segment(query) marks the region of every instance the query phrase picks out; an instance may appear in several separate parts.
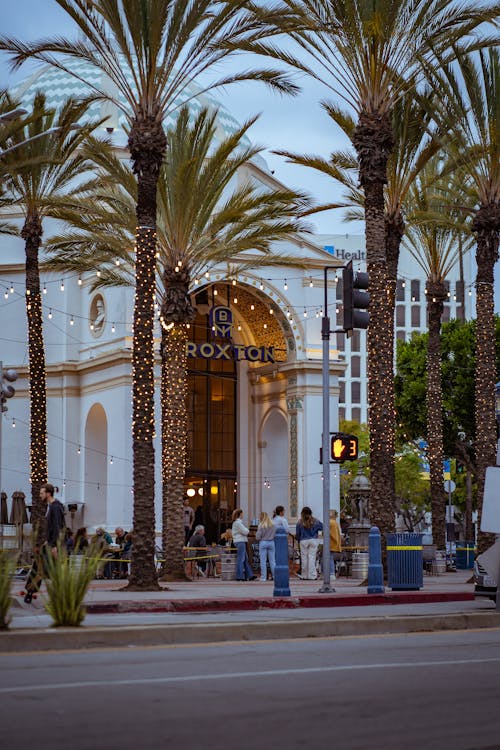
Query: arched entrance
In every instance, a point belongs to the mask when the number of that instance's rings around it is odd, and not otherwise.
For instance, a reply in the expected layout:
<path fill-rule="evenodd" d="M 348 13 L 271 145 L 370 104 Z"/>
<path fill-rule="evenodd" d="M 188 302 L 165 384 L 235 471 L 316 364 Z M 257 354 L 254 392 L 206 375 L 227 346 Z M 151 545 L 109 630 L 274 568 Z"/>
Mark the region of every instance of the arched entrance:
<path fill-rule="evenodd" d="M 107 450 L 108 430 L 106 413 L 101 404 L 97 403 L 92 406 L 88 414 L 85 427 L 85 446 L 84 450 L 85 466 L 84 480 L 85 492 L 85 509 L 84 513 L 85 525 L 89 527 L 101 525 L 105 525 L 107 521 Z"/>

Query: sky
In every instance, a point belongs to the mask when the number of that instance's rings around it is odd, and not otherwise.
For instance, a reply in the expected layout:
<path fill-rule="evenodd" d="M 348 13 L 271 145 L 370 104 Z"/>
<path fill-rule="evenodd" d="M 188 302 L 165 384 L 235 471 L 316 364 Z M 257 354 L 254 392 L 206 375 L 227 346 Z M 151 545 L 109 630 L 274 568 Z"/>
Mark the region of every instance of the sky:
<path fill-rule="evenodd" d="M 240 83 L 214 93 L 215 98 L 241 123 L 258 114 L 259 118 L 248 133 L 253 143 L 266 147 L 262 154 L 276 178 L 290 187 L 307 191 L 318 203 L 339 199 L 341 192 L 330 179 L 310 169 L 287 163 L 284 158 L 271 154 L 276 148 L 299 153 L 317 154 L 327 157 L 330 152 L 347 146 L 347 140 L 331 123 L 318 102 L 325 96 L 325 88 L 304 75 L 294 79 L 303 90 L 298 97 L 284 97 L 272 92 L 262 84 L 249 82 Z M 72 20 L 51 0 L 0 0 L 1 34 L 27 40 L 32 40 L 54 35 L 74 35 Z M 342 212 L 337 210 L 320 213 L 311 220 L 317 232 L 324 234 L 353 233 L 363 233 L 363 226 L 360 222 L 345 224 L 342 220 Z M 8 57 L 5 53 L 0 52 L 0 88 L 9 88 L 32 72 L 34 68 L 27 64 L 14 74 L 10 73 Z"/>
<path fill-rule="evenodd" d="M 306 191 L 319 203 L 338 200 L 342 190 L 330 179 L 310 169 L 287 163 L 285 159 L 271 152 L 277 149 L 328 157 L 331 151 L 347 148 L 349 144 L 346 138 L 329 119 L 320 106 L 320 101 L 329 96 L 326 88 L 309 77 L 301 75 L 294 78 L 303 91 L 296 97 L 282 97 L 258 83 L 244 82 L 216 92 L 215 96 L 240 123 L 260 113 L 260 117 L 248 132 L 253 143 L 265 147 L 262 154 L 278 179 L 289 187 Z M 71 36 L 75 34 L 73 23 L 53 0 L 0 0 L 1 34 L 27 40 L 31 40 L 56 35 Z M 323 234 L 363 234 L 363 224 L 359 222 L 343 223 L 342 210 L 333 210 L 313 216 L 311 220 L 316 232 Z M 14 74 L 10 72 L 7 54 L 0 52 L 0 88 L 9 88 L 33 72 L 33 67 L 27 64 Z M 497 263 L 495 286 L 495 311 L 500 312 L 500 276 Z"/>

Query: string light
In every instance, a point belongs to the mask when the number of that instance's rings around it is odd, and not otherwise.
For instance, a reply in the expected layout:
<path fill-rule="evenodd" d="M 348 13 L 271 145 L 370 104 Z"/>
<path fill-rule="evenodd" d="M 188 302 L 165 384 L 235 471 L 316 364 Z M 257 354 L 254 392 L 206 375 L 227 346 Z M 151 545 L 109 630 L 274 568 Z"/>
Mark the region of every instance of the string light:
<path fill-rule="evenodd" d="M 111 328 L 111 332 L 114 333 L 115 333 L 116 329 L 115 324 L 113 321 Z"/>
<path fill-rule="evenodd" d="M 311 276 L 310 278 L 309 287 L 312 288 L 313 288 L 313 281 Z"/>
<path fill-rule="evenodd" d="M 8 299 L 9 295 L 8 291 L 6 290 L 4 293 L 4 298 L 7 299 Z"/>
<path fill-rule="evenodd" d="M 79 446 L 77 450 L 77 454 L 80 455 L 81 453 L 81 446 Z"/>
<path fill-rule="evenodd" d="M 78 282 L 77 282 L 80 287 L 83 283 L 83 282 L 80 276 L 78 278 Z"/>
<path fill-rule="evenodd" d="M 288 286 L 286 278 L 284 281 L 284 290 L 286 291 L 288 290 Z"/>
<path fill-rule="evenodd" d="M 306 308 L 304 308 L 304 310 L 303 314 L 304 318 L 307 318 L 308 314 Z"/>
<path fill-rule="evenodd" d="M 113 463 L 113 456 L 111 456 L 109 462 L 111 466 Z"/>
<path fill-rule="evenodd" d="M 233 298 L 233 303 L 236 304 L 238 303 L 238 298 L 236 297 Z"/>
<path fill-rule="evenodd" d="M 14 287 L 12 282 L 11 281 L 10 289 L 10 293 L 13 294 L 14 292 Z"/>
<path fill-rule="evenodd" d="M 262 292 L 264 290 L 264 286 L 262 282 L 261 281 L 259 287 Z"/>
<path fill-rule="evenodd" d="M 96 271 L 96 275 L 99 279 L 101 276 L 101 271 L 99 270 Z"/>
<path fill-rule="evenodd" d="M 43 290 L 42 290 L 44 295 L 48 294 L 47 293 L 47 288 L 44 282 Z"/>
<path fill-rule="evenodd" d="M 49 308 L 48 319 L 51 320 L 53 316 L 52 314 L 52 310 L 53 309 Z"/>
<path fill-rule="evenodd" d="M 74 320 L 73 316 L 72 316 L 69 322 L 70 322 L 70 325 L 73 326 L 74 324 Z"/>
<path fill-rule="evenodd" d="M 121 262 L 120 263 L 120 259 L 117 258 L 115 261 L 115 265 L 118 267 L 119 267 Z"/>
<path fill-rule="evenodd" d="M 15 428 L 16 426 L 15 418 L 12 418 L 12 428 Z"/>
<path fill-rule="evenodd" d="M 235 286 L 236 286 L 237 283 L 236 279 L 233 279 L 232 281 L 232 285 Z"/>
<path fill-rule="evenodd" d="M 64 292 L 65 287 L 64 284 L 64 280 L 61 280 L 60 289 L 61 292 Z"/>
<path fill-rule="evenodd" d="M 207 279 L 211 278 L 210 277 L 210 274 L 207 270 L 205 273 L 206 280 Z"/>

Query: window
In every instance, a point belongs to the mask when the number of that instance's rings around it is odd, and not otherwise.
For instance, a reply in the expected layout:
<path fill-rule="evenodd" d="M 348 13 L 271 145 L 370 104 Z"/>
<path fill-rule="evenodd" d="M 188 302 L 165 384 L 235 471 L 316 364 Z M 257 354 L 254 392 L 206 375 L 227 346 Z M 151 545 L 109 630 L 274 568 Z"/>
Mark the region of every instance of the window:
<path fill-rule="evenodd" d="M 339 402 L 344 403 L 345 401 L 345 381 L 341 380 L 339 380 L 339 386 L 340 390 L 339 397 Z"/>
<path fill-rule="evenodd" d="M 404 280 L 400 279 L 398 279 L 396 285 L 396 300 L 399 301 L 404 301 L 405 299 L 405 284 Z"/>
<path fill-rule="evenodd" d="M 357 356 L 355 357 L 351 357 L 351 377 L 360 377 L 361 358 Z"/>
<path fill-rule="evenodd" d="M 402 327 L 404 328 L 406 324 L 405 315 L 405 306 L 403 305 L 396 305 L 396 326 L 398 327 Z"/>
<path fill-rule="evenodd" d="M 343 281 L 342 276 L 340 276 L 336 285 L 336 300 L 338 301 L 342 301 L 343 297 Z"/>
<path fill-rule="evenodd" d="M 336 325 L 340 328 L 344 327 L 343 326 L 343 306 L 341 305 L 337 305 L 336 310 L 338 310 L 338 312 L 336 312 Z"/>
<path fill-rule="evenodd" d="M 411 310 L 411 326 L 414 327 L 419 328 L 420 326 L 420 321 L 421 313 L 420 306 L 418 305 L 412 305 Z"/>
<path fill-rule="evenodd" d="M 354 403 L 360 403 L 361 385 L 362 384 L 358 381 L 352 381 L 351 384 L 351 402 Z"/>
<path fill-rule="evenodd" d="M 338 350 L 343 352 L 345 349 L 345 334 L 343 333 L 337 333 L 337 348 Z"/>
<path fill-rule="evenodd" d="M 406 334 L 404 330 L 398 330 L 396 333 L 396 339 L 400 341 L 405 341 L 406 339 Z"/>
<path fill-rule="evenodd" d="M 450 320 L 450 306 L 446 304 L 445 304 L 443 308 L 442 319 L 441 317 L 441 322 L 449 322 Z"/>
<path fill-rule="evenodd" d="M 343 407 L 339 407 L 338 414 L 339 412 L 339 421 L 344 420 L 345 420 L 345 408 Z"/>
<path fill-rule="evenodd" d="M 361 423 L 361 409 L 357 407 L 351 409 L 351 420 L 357 422 L 357 423 Z"/>
<path fill-rule="evenodd" d="M 415 302 L 421 301 L 420 300 L 420 280 L 416 279 L 418 280 L 412 280 L 411 283 L 411 300 Z"/>
<path fill-rule="evenodd" d="M 350 340 L 351 342 L 351 351 L 354 352 L 360 352 L 360 331 L 356 329 L 355 329 L 352 336 Z"/>

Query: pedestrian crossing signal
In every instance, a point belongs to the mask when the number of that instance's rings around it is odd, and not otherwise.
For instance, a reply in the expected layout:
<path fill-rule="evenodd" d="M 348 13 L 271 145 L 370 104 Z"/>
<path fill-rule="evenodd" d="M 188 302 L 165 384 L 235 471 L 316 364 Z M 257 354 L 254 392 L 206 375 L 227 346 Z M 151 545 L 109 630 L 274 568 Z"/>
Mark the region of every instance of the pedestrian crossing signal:
<path fill-rule="evenodd" d="M 331 460 L 335 462 L 340 462 L 348 460 L 356 460 L 358 456 L 358 438 L 355 436 L 342 433 L 332 433 L 330 437 L 331 443 Z"/>

